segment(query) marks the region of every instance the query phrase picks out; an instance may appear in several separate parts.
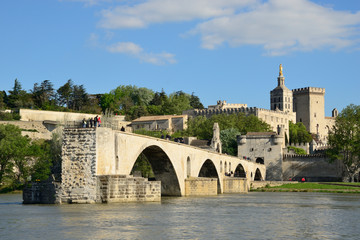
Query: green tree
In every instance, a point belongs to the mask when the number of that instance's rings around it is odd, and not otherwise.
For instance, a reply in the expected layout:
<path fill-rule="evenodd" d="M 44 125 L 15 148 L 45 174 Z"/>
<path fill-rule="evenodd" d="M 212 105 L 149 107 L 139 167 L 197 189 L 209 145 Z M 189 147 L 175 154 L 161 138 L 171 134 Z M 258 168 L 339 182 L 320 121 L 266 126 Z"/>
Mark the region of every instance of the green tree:
<path fill-rule="evenodd" d="M 7 96 L 5 91 L 0 91 L 0 109 L 6 109 L 6 106 Z"/>
<path fill-rule="evenodd" d="M 202 103 L 200 101 L 199 97 L 194 95 L 194 92 L 193 92 L 190 97 L 190 106 L 195 109 L 204 109 L 204 107 Z"/>
<path fill-rule="evenodd" d="M 232 128 L 228 128 L 230 129 L 221 130 L 220 133 L 220 137 L 222 145 L 222 152 L 228 154 L 228 155 L 237 156 L 237 147 L 238 147 L 236 138 L 238 137 L 236 136 L 241 134 L 238 129 Z"/>
<path fill-rule="evenodd" d="M 46 110 L 46 109 L 50 109 L 55 106 L 55 92 L 53 86 L 53 84 L 49 81 L 51 80 L 45 80 L 39 84 L 35 83 L 32 91 L 32 95 L 33 101 L 36 107 Z"/>
<path fill-rule="evenodd" d="M 161 106 L 163 105 L 165 101 L 167 101 L 168 97 L 162 88 L 162 91 L 161 92 L 157 92 L 155 93 L 153 98 L 150 102 L 150 105 Z"/>
<path fill-rule="evenodd" d="M 153 174 L 152 168 L 148 160 L 144 154 L 142 152 L 137 159 L 135 163 L 131 172 L 131 174 L 134 174 L 135 171 L 140 171 L 142 175 L 142 177 L 149 178 L 154 177 L 154 172 Z"/>
<path fill-rule="evenodd" d="M 33 106 L 32 95 L 23 90 L 20 82 L 16 79 L 15 78 L 13 90 L 11 90 L 9 91 L 9 95 L 7 99 L 7 103 L 8 107 L 13 108 L 29 107 Z"/>
<path fill-rule="evenodd" d="M 74 85 L 73 87 L 70 104 L 71 105 L 71 109 L 79 111 L 83 109 L 85 106 L 89 105 L 89 97 L 83 85 Z"/>
<path fill-rule="evenodd" d="M 183 111 L 188 110 L 192 108 L 190 105 L 190 95 L 185 93 L 183 91 L 179 91 L 169 95 L 168 101 L 164 101 L 162 105 L 162 110 L 163 114 L 168 114 L 166 115 L 175 114 L 181 115 Z"/>
<path fill-rule="evenodd" d="M 302 122 L 299 122 L 295 124 L 291 121 L 289 121 L 289 144 L 304 143 L 308 143 L 312 141 L 312 137 L 310 133 L 306 130 L 306 128 Z"/>
<path fill-rule="evenodd" d="M 74 85 L 71 79 L 69 79 L 66 83 L 57 90 L 57 100 L 59 105 L 61 106 L 65 106 L 68 108 L 70 108 L 70 103 L 73 89 L 73 85 Z"/>
<path fill-rule="evenodd" d="M 5 175 L 8 176 L 14 175 L 13 167 L 15 166 L 19 172 L 16 178 L 19 179 L 25 174 L 27 173 L 28 169 L 25 160 L 30 154 L 29 147 L 30 149 L 30 139 L 27 137 L 21 135 L 21 130 L 16 126 L 9 124 L 5 125 L 0 125 L 0 183 L 2 182 Z"/>
<path fill-rule="evenodd" d="M 336 119 L 335 124 L 329 133 L 328 138 L 328 143 L 330 147 L 327 151 L 328 156 L 330 157 L 332 161 L 338 159 L 343 163 L 345 170 L 343 177 L 350 178 L 350 181 L 354 181 L 354 176 L 359 172 L 360 166 L 360 106 L 351 104 L 341 111 L 339 115 Z"/>
<path fill-rule="evenodd" d="M 32 181 L 40 180 L 44 180 L 48 179 L 48 178 L 51 173 L 51 168 L 53 165 L 53 161 L 56 155 L 56 151 L 51 151 L 53 150 L 52 148 L 53 142 L 48 140 L 42 140 L 34 142 L 33 143 L 31 149 L 32 156 L 33 162 L 30 172 Z"/>
<path fill-rule="evenodd" d="M 267 132 L 271 129 L 269 125 L 261 120 L 257 117 L 253 115 L 246 116 L 246 115 L 242 113 L 237 114 L 224 114 L 214 115 L 207 119 L 205 116 L 199 116 L 188 120 L 188 127 L 185 133 L 188 136 L 195 136 L 201 139 L 212 139 L 212 128 L 214 123 L 217 122 L 221 130 L 229 129 L 233 128 L 238 130 L 240 133 L 245 134 L 248 132 Z"/>

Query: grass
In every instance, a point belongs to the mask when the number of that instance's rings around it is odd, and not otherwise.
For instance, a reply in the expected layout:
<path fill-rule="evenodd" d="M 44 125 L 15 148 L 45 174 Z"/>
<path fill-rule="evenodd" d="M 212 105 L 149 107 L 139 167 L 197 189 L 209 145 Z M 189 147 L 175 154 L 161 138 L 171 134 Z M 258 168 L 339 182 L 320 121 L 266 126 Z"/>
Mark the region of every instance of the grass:
<path fill-rule="evenodd" d="M 284 184 L 280 186 L 276 186 L 272 187 L 268 186 L 264 187 L 265 188 L 254 189 L 251 191 L 274 192 L 325 192 L 346 193 L 360 193 L 360 187 L 356 187 L 356 186 L 360 186 L 360 183 L 351 183 L 349 184 L 354 186 L 341 186 L 349 183 L 328 183 L 330 184 L 324 183 L 313 183 L 307 182 L 309 183 L 300 183 L 288 184 Z M 333 184 L 338 184 L 336 185 L 331 185 Z"/>

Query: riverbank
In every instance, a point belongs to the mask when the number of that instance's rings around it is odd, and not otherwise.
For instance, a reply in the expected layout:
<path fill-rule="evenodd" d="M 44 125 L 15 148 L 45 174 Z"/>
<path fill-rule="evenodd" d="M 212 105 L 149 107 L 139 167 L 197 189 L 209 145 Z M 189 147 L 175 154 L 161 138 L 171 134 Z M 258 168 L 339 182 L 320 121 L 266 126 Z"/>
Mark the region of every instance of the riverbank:
<path fill-rule="evenodd" d="M 360 183 L 347 183 L 338 182 L 334 183 L 290 183 L 292 184 L 287 183 L 282 185 L 277 186 L 273 186 L 267 185 L 263 187 L 255 189 L 251 189 L 251 191 L 256 192 L 317 192 L 340 193 L 360 193 Z"/>

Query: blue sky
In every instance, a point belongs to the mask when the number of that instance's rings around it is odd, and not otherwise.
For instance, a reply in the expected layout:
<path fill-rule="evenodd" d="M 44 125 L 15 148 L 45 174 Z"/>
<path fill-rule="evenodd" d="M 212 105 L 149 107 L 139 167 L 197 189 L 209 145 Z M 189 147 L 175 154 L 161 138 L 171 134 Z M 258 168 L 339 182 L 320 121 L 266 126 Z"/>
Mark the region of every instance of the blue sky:
<path fill-rule="evenodd" d="M 269 109 L 269 93 L 277 84 L 279 64 L 283 65 L 286 86 L 290 89 L 305 87 L 322 87 L 326 89 L 325 101 L 326 115 L 330 117 L 332 108 L 342 109 L 349 104 L 360 104 L 360 0 L 160 0 L 3 0 L 0 5 L 0 68 L 1 90 L 11 90 L 16 77 L 21 83 L 24 90 L 31 90 L 34 84 L 50 79 L 56 89 L 71 79 L 78 85 L 83 84 L 88 93 L 106 93 L 120 85 L 135 85 L 169 93 L 181 90 L 199 96 L 205 106 L 215 104 L 217 100 L 226 100 L 230 103 L 246 103 L 250 107 L 254 106 Z"/>

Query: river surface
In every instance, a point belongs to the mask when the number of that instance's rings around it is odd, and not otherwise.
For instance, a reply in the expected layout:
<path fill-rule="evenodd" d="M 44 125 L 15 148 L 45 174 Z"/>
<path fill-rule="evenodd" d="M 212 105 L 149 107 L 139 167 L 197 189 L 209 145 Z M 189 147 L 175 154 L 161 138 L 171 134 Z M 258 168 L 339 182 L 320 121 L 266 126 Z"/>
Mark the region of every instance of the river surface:
<path fill-rule="evenodd" d="M 360 239 L 360 195 L 352 194 L 310 193 L 269 193 L 256 192 L 247 194 L 227 194 L 211 197 L 194 197 L 162 198 L 161 203 L 125 203 L 98 204 L 34 205 L 22 205 L 22 195 L 16 194 L 10 194 L 0 195 L 0 239 L 104 239 L 240 239 Z"/>

